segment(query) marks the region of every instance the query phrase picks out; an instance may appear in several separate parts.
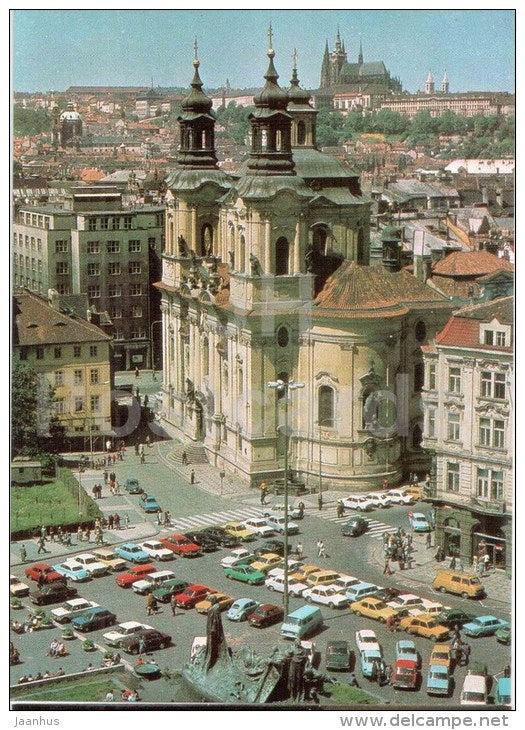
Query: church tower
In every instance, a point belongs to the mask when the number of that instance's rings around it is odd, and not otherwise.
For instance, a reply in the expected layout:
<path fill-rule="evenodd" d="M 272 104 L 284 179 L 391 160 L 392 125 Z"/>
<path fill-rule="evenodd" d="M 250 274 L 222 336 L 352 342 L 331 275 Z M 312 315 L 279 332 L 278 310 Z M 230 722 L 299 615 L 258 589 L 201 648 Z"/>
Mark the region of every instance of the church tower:
<path fill-rule="evenodd" d="M 329 52 L 328 41 L 326 40 L 325 48 L 323 56 L 321 71 L 320 88 L 330 88 L 330 57 Z"/>
<path fill-rule="evenodd" d="M 449 81 L 447 73 L 447 71 L 445 71 L 441 82 L 441 92 L 445 94 L 449 94 Z"/>
<path fill-rule="evenodd" d="M 363 55 L 362 42 L 360 39 L 360 46 L 358 58 L 358 64 L 361 65 L 363 64 Z"/>
<path fill-rule="evenodd" d="M 294 62 L 292 76 L 288 93 L 289 98 L 288 111 L 292 118 L 292 125 L 291 138 L 292 148 L 301 147 L 316 147 L 316 122 L 317 110 L 312 107 L 310 103 L 310 93 L 299 87 L 299 80 L 297 74 L 297 52 L 294 48 L 293 58 Z"/>
<path fill-rule="evenodd" d="M 427 78 L 425 82 L 425 93 L 428 94 L 433 94 L 435 90 L 435 88 L 434 79 L 431 71 L 429 71 Z"/>

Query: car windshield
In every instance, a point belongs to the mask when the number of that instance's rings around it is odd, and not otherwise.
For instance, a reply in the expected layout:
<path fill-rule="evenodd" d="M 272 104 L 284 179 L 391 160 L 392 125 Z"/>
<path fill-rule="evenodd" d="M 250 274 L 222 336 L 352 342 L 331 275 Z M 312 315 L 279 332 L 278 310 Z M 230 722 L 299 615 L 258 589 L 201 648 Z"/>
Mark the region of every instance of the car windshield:
<path fill-rule="evenodd" d="M 463 695 L 463 699 L 467 701 L 485 703 L 485 697 L 484 693 L 470 692 L 465 692 Z"/>
<path fill-rule="evenodd" d="M 404 676 L 411 677 L 413 673 L 413 669 L 412 669 L 408 667 L 399 667 L 397 671 L 398 676 Z"/>
<path fill-rule="evenodd" d="M 441 680 L 445 680 L 448 678 L 448 674 L 444 671 L 437 671 L 435 670 L 430 672 L 430 677 L 434 679 Z"/>
<path fill-rule="evenodd" d="M 433 657 L 436 659 L 448 659 L 448 652 L 442 651 L 436 651 L 434 652 L 433 653 Z"/>
<path fill-rule="evenodd" d="M 333 654 L 339 654 L 346 655 L 347 651 L 346 647 L 332 647 L 328 650 Z"/>
<path fill-rule="evenodd" d="M 472 577 L 469 582 L 471 585 L 480 584 L 480 582 L 479 578 Z"/>
<path fill-rule="evenodd" d="M 375 637 L 369 636 L 362 636 L 359 640 L 363 643 L 377 643 L 377 639 Z"/>
<path fill-rule="evenodd" d="M 287 623 L 291 625 L 299 625 L 300 620 L 298 618 L 293 616 L 289 616 L 287 620 Z"/>

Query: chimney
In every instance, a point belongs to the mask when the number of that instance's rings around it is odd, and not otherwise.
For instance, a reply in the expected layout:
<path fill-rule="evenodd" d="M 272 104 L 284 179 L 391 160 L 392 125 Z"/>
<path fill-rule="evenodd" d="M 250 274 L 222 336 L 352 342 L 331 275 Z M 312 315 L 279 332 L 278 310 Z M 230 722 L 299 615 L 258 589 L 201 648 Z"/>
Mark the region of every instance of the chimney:
<path fill-rule="evenodd" d="M 54 310 L 58 311 L 60 310 L 59 303 L 59 299 L 60 299 L 58 291 L 51 287 L 48 291 L 48 300 L 50 305 Z"/>

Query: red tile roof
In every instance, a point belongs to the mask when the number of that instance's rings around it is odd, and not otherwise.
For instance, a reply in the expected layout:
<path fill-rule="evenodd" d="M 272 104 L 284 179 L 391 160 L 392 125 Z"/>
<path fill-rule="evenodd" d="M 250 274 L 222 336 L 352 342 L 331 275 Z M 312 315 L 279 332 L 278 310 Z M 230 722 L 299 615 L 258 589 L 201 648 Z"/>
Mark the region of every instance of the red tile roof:
<path fill-rule="evenodd" d="M 432 273 L 437 275 L 453 277 L 455 276 L 472 277 L 482 276 L 500 270 L 514 271 L 514 266 L 506 260 L 500 258 L 489 252 L 484 250 L 470 252 L 456 251 L 451 253 L 444 258 L 434 264 L 432 268 Z"/>
<path fill-rule="evenodd" d="M 454 313 L 441 332 L 437 334 L 435 339 L 437 344 L 457 347 L 490 350 L 508 352 L 512 351 L 512 347 L 490 346 L 480 342 L 480 324 L 490 322 L 495 319 L 502 324 L 512 324 L 514 312 L 514 297 L 510 296 L 461 308 Z"/>

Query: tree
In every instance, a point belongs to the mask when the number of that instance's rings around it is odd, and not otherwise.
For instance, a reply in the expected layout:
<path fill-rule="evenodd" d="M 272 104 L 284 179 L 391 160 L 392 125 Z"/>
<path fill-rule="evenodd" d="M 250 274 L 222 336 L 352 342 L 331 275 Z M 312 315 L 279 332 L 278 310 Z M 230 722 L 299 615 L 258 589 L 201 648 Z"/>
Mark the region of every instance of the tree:
<path fill-rule="evenodd" d="M 44 377 L 38 375 L 28 364 L 18 361 L 13 365 L 12 374 L 11 405 L 12 409 L 12 448 L 14 454 L 35 455 L 45 452 L 57 453 L 62 445 L 64 433 L 64 429 L 53 412 L 54 392 L 52 387 Z"/>
<path fill-rule="evenodd" d="M 52 126 L 52 119 L 44 109 L 32 109 L 19 106 L 15 106 L 13 112 L 13 131 L 15 136 L 33 136 L 46 131 L 50 131 Z"/>
<path fill-rule="evenodd" d="M 379 132 L 386 134 L 401 134 L 405 132 L 409 125 L 407 117 L 388 109 L 380 109 L 375 116 L 375 129 Z"/>

